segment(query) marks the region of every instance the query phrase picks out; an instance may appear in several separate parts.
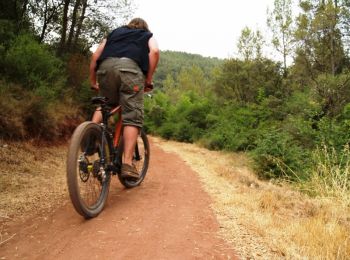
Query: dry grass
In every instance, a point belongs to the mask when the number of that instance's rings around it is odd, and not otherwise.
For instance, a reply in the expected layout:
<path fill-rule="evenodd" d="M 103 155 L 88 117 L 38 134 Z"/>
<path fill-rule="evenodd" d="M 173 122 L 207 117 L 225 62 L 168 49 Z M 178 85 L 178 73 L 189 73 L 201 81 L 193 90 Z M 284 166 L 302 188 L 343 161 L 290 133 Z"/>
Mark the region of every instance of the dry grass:
<path fill-rule="evenodd" d="M 64 202 L 67 195 L 65 172 L 66 146 L 43 147 L 35 146 L 31 143 L 9 142 L 0 141 L 0 232 L 0 244 L 14 234 L 6 234 L 6 223 L 14 221 L 20 221 L 34 213 L 34 214 L 52 211 Z"/>
<path fill-rule="evenodd" d="M 317 149 L 314 153 L 314 160 L 319 163 L 312 169 L 310 181 L 302 188 L 313 194 L 323 197 L 333 198 L 337 200 L 337 203 L 341 203 L 345 206 L 350 206 L 350 153 L 349 146 L 347 146 L 340 152 L 325 146 L 324 146 Z"/>
<path fill-rule="evenodd" d="M 338 201 L 332 197 L 310 198 L 284 183 L 261 182 L 250 170 L 247 158 L 241 154 L 232 154 L 221 152 L 209 151 L 198 146 L 154 139 L 156 144 L 160 145 L 166 151 L 176 153 L 184 159 L 199 175 L 205 188 L 214 200 L 213 207 L 217 214 L 223 236 L 232 242 L 238 253 L 242 258 L 282 259 L 350 259 L 350 208 L 345 204 Z"/>
<path fill-rule="evenodd" d="M 217 215 L 223 236 L 234 244 L 238 254 L 243 258 L 266 259 L 284 258 L 289 259 L 348 259 L 350 255 L 350 214 L 349 204 L 340 198 L 348 198 L 348 193 L 342 191 L 336 196 L 329 192 L 329 185 L 323 185 L 325 191 L 320 198 L 311 199 L 305 195 L 294 190 L 286 184 L 280 183 L 265 182 L 258 180 L 249 168 L 249 162 L 244 155 L 210 151 L 194 145 L 164 141 L 153 137 L 154 143 L 161 146 L 164 150 L 176 153 L 180 156 L 199 174 L 204 187 L 213 198 L 213 208 Z M 38 147 L 28 143 L 6 143 L 0 140 L 0 244 L 16 235 L 8 234 L 6 230 L 6 223 L 14 220 L 18 221 L 31 213 L 51 211 L 66 201 L 67 193 L 65 175 L 66 145 L 53 147 Z M 313 189 L 317 189 L 321 179 L 314 180 Z M 332 168 L 336 173 L 338 168 Z"/>

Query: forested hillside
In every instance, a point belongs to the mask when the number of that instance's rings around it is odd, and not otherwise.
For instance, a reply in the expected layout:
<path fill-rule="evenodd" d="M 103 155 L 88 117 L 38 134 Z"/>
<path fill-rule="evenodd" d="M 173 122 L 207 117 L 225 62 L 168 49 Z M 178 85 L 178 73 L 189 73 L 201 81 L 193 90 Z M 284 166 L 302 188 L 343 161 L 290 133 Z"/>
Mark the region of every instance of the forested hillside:
<path fill-rule="evenodd" d="M 155 77 L 154 82 L 157 88 L 163 88 L 165 82 L 170 80 L 174 80 L 179 74 L 190 70 L 194 67 L 200 68 L 203 73 L 206 80 L 210 80 L 211 76 L 212 70 L 223 63 L 223 61 L 217 58 L 209 58 L 196 54 L 191 54 L 182 52 L 170 51 L 162 51 L 161 56 Z"/>
<path fill-rule="evenodd" d="M 350 101 L 349 41 L 350 37 L 350 2 L 346 0 L 306 0 L 300 2 L 300 14 L 291 15 L 291 0 L 276 0 L 273 10 L 269 11 L 268 23 L 272 37 L 271 45 L 276 53 L 275 59 L 268 58 L 263 51 L 268 43 L 260 31 L 250 28 L 243 28 L 241 36 L 236 43 L 241 57 L 225 59 L 206 58 L 199 55 L 169 51 L 163 51 L 155 79 L 155 90 L 151 97 L 147 96 L 145 101 L 146 127 L 148 132 L 165 138 L 188 142 L 197 142 L 210 149 L 247 152 L 253 160 L 256 171 L 262 178 L 280 178 L 297 183 L 311 194 L 320 193 L 349 197 L 349 173 Z M 88 84 L 88 66 L 90 58 L 90 47 L 97 42 L 113 27 L 124 22 L 133 13 L 132 1 L 48 0 L 5 0 L 0 2 L 0 134 L 3 139 L 29 139 L 55 141 L 68 138 L 78 123 L 87 118 L 89 111 L 89 98 L 93 95 Z M 106 9 L 113 10 L 117 18 L 113 20 L 106 16 Z"/>

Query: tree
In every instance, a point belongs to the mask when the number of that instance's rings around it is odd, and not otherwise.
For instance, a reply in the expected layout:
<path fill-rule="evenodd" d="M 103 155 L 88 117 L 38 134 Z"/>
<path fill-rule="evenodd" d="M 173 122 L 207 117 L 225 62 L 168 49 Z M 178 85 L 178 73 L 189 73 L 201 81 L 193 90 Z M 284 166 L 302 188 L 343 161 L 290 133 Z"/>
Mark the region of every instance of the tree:
<path fill-rule="evenodd" d="M 347 6 L 348 2 L 344 1 L 332 0 L 316 1 L 318 0 L 307 0 L 300 3 L 303 12 L 297 17 L 297 29 L 295 35 L 298 45 L 298 49 L 294 67 L 294 71 L 303 71 L 303 78 L 309 77 L 312 83 L 311 85 L 315 97 L 322 106 L 321 111 L 317 118 L 319 121 L 324 115 L 335 116 L 342 109 L 345 104 L 349 102 L 348 98 L 349 94 L 347 90 L 349 86 L 350 76 L 347 71 L 348 61 L 344 47 L 344 34 L 348 30 L 347 25 L 348 21 L 345 21 L 347 16 Z"/>
<path fill-rule="evenodd" d="M 243 57 L 245 61 L 262 58 L 262 49 L 264 44 L 264 40 L 262 35 L 260 31 L 258 29 L 256 32 L 252 31 L 249 27 L 245 27 L 241 32 L 241 35 L 238 41 L 238 42 L 237 46 L 240 53 Z"/>
<path fill-rule="evenodd" d="M 274 0 L 274 8 L 272 12 L 268 11 L 268 16 L 267 23 L 272 32 L 272 43 L 275 48 L 279 52 L 283 55 L 283 64 L 285 75 L 286 77 L 287 69 L 287 57 L 292 53 L 293 49 L 293 44 L 294 40 L 293 33 L 294 29 L 293 28 L 292 3 L 292 0 Z"/>
<path fill-rule="evenodd" d="M 40 0 L 21 0 L 27 3 L 28 8 L 26 12 L 30 18 L 34 28 L 39 37 L 40 42 L 58 43 L 58 53 L 61 54 L 79 49 L 88 49 L 94 44 L 100 41 L 111 29 L 124 23 L 129 19 L 134 9 L 133 0 L 119 0 L 115 1 L 111 0 Z"/>
<path fill-rule="evenodd" d="M 225 101 L 234 100 L 244 104 L 245 103 L 257 102 L 263 91 L 265 97 L 270 95 L 279 97 L 287 93 L 281 87 L 281 77 L 280 64 L 267 59 L 263 59 L 250 61 L 244 61 L 233 59 L 224 62 L 220 70 L 215 76 L 215 81 L 214 85 L 215 91 L 218 97 Z"/>
<path fill-rule="evenodd" d="M 29 14 L 34 22 L 35 28 L 39 37 L 39 42 L 43 42 L 48 36 L 48 32 L 54 29 L 55 23 L 59 22 L 58 21 L 59 11 L 64 1 L 50 0 L 30 0 L 29 3 Z"/>
<path fill-rule="evenodd" d="M 342 72 L 346 64 L 346 59 L 343 41 L 344 32 L 348 29 L 345 22 L 341 23 L 341 20 L 344 20 L 345 16 L 345 6 L 340 6 L 337 0 L 320 1 L 312 0 L 308 0 L 306 1 L 302 1 L 300 5 L 303 11 L 297 19 L 297 29 L 295 35 L 301 55 L 303 56 L 308 66 L 307 68 L 310 74 L 315 79 L 318 74 L 323 73 L 328 73 L 335 75 Z"/>
<path fill-rule="evenodd" d="M 101 41 L 103 37 L 105 37 L 110 30 L 126 22 L 130 17 L 134 9 L 133 2 L 132 0 L 119 0 L 115 1 L 111 0 L 64 0 L 68 3 L 68 8 L 65 7 L 63 14 L 62 24 L 62 28 L 60 36 L 60 49 L 67 51 L 76 49 L 80 44 L 88 48 L 94 44 Z M 66 23 L 65 17 L 69 17 L 70 23 L 66 26 L 65 21 Z M 63 28 L 66 28 L 65 33 Z"/>
<path fill-rule="evenodd" d="M 15 30 L 17 33 L 23 29 L 28 30 L 29 28 L 29 22 L 27 10 L 28 8 L 28 4 L 29 0 L 3 0 L 1 1 L 0 2 L 0 19 L 1 23 L 4 23 L 4 21 L 10 22 L 11 24 L 15 26 Z"/>
<path fill-rule="evenodd" d="M 251 60 L 253 59 L 254 43 L 253 44 L 254 35 L 252 31 L 249 27 L 245 27 L 241 32 L 241 35 L 238 41 L 238 42 L 237 46 L 240 53 L 243 57 L 245 61 Z"/>

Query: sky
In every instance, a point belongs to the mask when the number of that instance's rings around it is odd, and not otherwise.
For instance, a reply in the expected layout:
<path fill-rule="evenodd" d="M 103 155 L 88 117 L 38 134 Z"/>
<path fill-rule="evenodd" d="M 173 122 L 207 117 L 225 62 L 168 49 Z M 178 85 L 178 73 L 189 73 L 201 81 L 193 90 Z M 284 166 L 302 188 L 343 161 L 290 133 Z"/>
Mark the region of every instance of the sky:
<path fill-rule="evenodd" d="M 236 46 L 242 29 L 246 26 L 254 30 L 258 29 L 264 34 L 268 34 L 268 30 L 266 25 L 267 13 L 267 8 L 273 9 L 273 0 L 166 0 L 134 0 L 136 5 L 135 17 L 140 17 L 146 20 L 158 43 L 161 50 L 181 51 L 201 55 L 207 57 L 229 58 L 238 57 L 237 47 Z"/>

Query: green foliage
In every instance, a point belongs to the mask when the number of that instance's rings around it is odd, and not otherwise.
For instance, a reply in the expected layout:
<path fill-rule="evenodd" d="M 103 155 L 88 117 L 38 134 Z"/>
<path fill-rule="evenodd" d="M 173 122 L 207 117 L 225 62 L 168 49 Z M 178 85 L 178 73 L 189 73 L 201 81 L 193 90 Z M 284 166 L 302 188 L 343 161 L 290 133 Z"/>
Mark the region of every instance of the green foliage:
<path fill-rule="evenodd" d="M 201 55 L 191 54 L 186 53 L 182 52 L 166 51 L 162 51 L 161 56 L 156 73 L 154 79 L 155 85 L 160 88 L 164 87 L 164 82 L 168 77 L 177 78 L 181 71 L 186 71 L 191 68 L 194 67 L 200 68 L 203 72 L 206 80 L 209 80 L 212 70 L 223 62 L 222 60 L 215 58 L 202 57 Z"/>
<path fill-rule="evenodd" d="M 5 72 L 8 78 L 21 84 L 27 89 L 33 89 L 45 97 L 55 97 L 63 84 L 64 75 L 62 75 L 63 63 L 58 59 L 44 46 L 39 44 L 29 35 L 19 35 L 12 43 L 4 58 L 5 68 Z"/>
<path fill-rule="evenodd" d="M 147 131 L 152 132 L 158 134 L 160 134 L 160 127 L 162 127 L 165 122 L 170 109 L 170 104 L 169 97 L 163 93 L 161 92 L 156 92 L 156 94 L 151 96 L 146 96 L 145 99 L 145 104 L 144 108 L 145 116 L 145 120 L 144 127 L 145 127 Z M 167 139 L 171 137 L 165 134 Z"/>
<path fill-rule="evenodd" d="M 238 41 L 237 47 L 238 47 L 239 52 L 243 57 L 245 61 L 256 59 L 261 59 L 262 57 L 262 49 L 264 44 L 264 40 L 262 35 L 260 31 L 258 29 L 256 32 L 252 31 L 249 27 L 245 27 L 241 32 L 241 35 Z"/>
<path fill-rule="evenodd" d="M 204 130 L 208 128 L 206 120 L 207 115 L 212 108 L 208 99 L 199 97 L 196 93 L 189 91 L 182 94 L 176 104 L 172 104 L 169 99 L 165 94 L 160 92 L 152 99 L 147 99 L 145 103 L 145 109 L 146 119 L 145 126 L 150 131 L 160 135 L 165 138 L 188 142 L 192 142 L 199 139 L 204 134 Z"/>
<path fill-rule="evenodd" d="M 349 73 L 342 73 L 337 75 L 326 74 L 322 74 L 318 76 L 316 81 L 314 85 L 314 89 L 318 103 L 322 105 L 324 113 L 332 117 L 333 117 L 341 112 L 345 104 L 350 103 L 350 77 Z"/>
<path fill-rule="evenodd" d="M 303 59 L 299 59 L 295 60 L 298 62 L 302 61 L 301 66 L 303 66 L 311 78 L 315 79 L 320 73 L 326 73 L 334 75 L 342 72 L 346 68 L 347 60 L 345 56 L 344 43 L 343 35 L 346 35 L 349 30 L 348 15 L 349 3 L 340 3 L 340 1 L 326 1 L 307 0 L 301 1 L 300 5 L 302 12 L 297 19 L 297 29 L 295 33 L 295 40 L 298 41 L 300 46 L 299 54 L 303 55 Z"/>
<path fill-rule="evenodd" d="M 267 59 L 263 59 L 252 61 L 242 61 L 234 59 L 225 61 L 220 72 L 217 73 L 215 80 L 215 91 L 218 96 L 228 100 L 233 99 L 239 102 L 245 103 L 246 102 L 256 102 L 261 96 L 262 91 L 265 96 L 273 95 L 276 96 L 282 96 L 286 94 L 283 90 L 281 82 L 282 76 L 281 78 L 280 66 L 279 64 Z"/>
<path fill-rule="evenodd" d="M 8 20 L 1 20 L 0 18 L 0 75 L 4 74 L 4 70 L 6 67 L 6 65 L 4 61 L 6 53 L 8 49 L 11 45 L 11 43 L 16 36 L 14 23 Z"/>
<path fill-rule="evenodd" d="M 20 139 L 29 138 L 35 138 L 53 141 L 63 138 L 67 138 L 75 127 L 77 122 L 81 120 L 81 113 L 77 110 L 80 105 L 73 103 L 76 102 L 69 97 L 68 93 L 72 94 L 72 88 L 68 92 L 65 87 L 66 81 L 66 71 L 63 62 L 59 59 L 50 51 L 49 47 L 38 43 L 33 37 L 28 34 L 21 34 L 15 37 L 5 45 L 3 54 L 2 64 L 4 64 L 3 79 L 0 83 L 1 98 L 0 99 L 0 108 L 2 112 L 0 118 L 1 123 L 0 134 L 2 138 Z"/>
<path fill-rule="evenodd" d="M 350 109 L 349 38 L 349 1 L 332 1 L 304 0 L 299 3 L 302 11 L 297 18 L 297 27 L 295 31 L 290 0 L 276 0 L 269 18 L 269 24 L 272 34 L 274 47 L 283 55 L 283 65 L 262 56 L 263 38 L 260 32 L 245 28 L 242 32 L 239 44 L 240 52 L 246 60 L 230 59 L 224 60 L 179 52 L 163 51 L 154 79 L 156 90 L 151 96 L 145 96 L 145 127 L 148 132 L 167 138 L 187 142 L 198 142 L 211 149 L 234 151 L 247 151 L 253 158 L 257 173 L 263 178 L 285 178 L 295 181 L 326 175 L 317 165 L 326 166 L 333 172 L 334 164 L 337 172 L 348 169 L 342 158 L 349 159 L 344 150 L 350 139 Z M 97 1 L 98 5 L 91 5 L 90 1 L 38 2 L 35 8 L 27 8 L 30 2 L 6 0 L 1 2 L 0 39 L 0 132 L 1 138 L 34 138 L 48 140 L 57 140 L 68 137 L 77 124 L 90 112 L 90 97 L 95 94 L 90 91 L 88 79 L 89 47 L 111 28 L 113 22 L 122 23 L 133 9 L 132 1 Z M 108 19 L 106 9 L 125 11 L 117 20 Z M 287 59 L 294 55 L 294 63 L 287 69 Z M 326 153 L 320 154 L 320 147 L 327 146 Z M 340 156 L 325 157 L 328 151 Z M 94 19 L 86 19 L 86 14 L 93 14 Z M 348 184 L 348 177 L 341 179 Z M 55 53 L 61 53 L 60 58 L 56 57 Z"/>
<path fill-rule="evenodd" d="M 308 160 L 309 156 L 308 152 L 295 142 L 289 134 L 280 130 L 273 129 L 269 129 L 269 131 L 263 132 L 257 141 L 257 146 L 251 154 L 253 159 L 254 159 L 256 172 L 263 178 L 285 178 L 293 180 L 299 180 L 305 177 L 300 175 L 310 166 Z"/>
<path fill-rule="evenodd" d="M 263 115 L 257 110 L 250 107 L 243 107 L 236 104 L 229 104 L 216 107 L 212 114 L 207 115 L 210 123 L 210 127 L 201 141 L 208 148 L 217 150 L 240 151 L 253 149 L 255 145 L 257 130 L 260 120 Z"/>
<path fill-rule="evenodd" d="M 284 75 L 286 75 L 287 69 L 287 57 L 292 53 L 294 37 L 293 36 L 294 30 L 293 25 L 292 4 L 292 0 L 274 0 L 274 10 L 268 12 L 268 16 L 267 23 L 272 32 L 272 43 L 276 50 L 282 54 L 283 58 Z"/>

